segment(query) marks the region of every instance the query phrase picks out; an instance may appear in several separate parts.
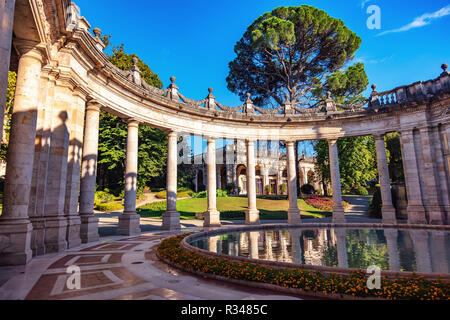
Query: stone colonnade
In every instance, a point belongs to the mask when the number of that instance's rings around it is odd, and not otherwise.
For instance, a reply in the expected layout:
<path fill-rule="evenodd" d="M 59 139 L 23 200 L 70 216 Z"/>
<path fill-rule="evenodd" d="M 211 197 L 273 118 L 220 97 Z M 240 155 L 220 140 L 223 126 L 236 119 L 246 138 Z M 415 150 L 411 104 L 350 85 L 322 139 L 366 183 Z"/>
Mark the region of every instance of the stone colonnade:
<path fill-rule="evenodd" d="M 162 227 L 166 230 L 180 229 L 180 217 L 176 207 L 177 179 L 177 135 L 182 123 L 202 122 L 210 134 L 221 134 L 228 124 L 246 126 L 247 176 L 248 206 L 246 213 L 246 224 L 260 224 L 256 200 L 255 163 L 255 141 L 249 138 L 257 136 L 265 129 L 261 123 L 252 122 L 262 115 L 244 119 L 250 113 L 229 115 L 225 125 L 223 116 L 214 111 L 214 117 L 189 105 L 195 117 L 181 109 L 176 86 L 173 82 L 167 99 L 143 87 L 138 69 L 134 69 L 132 75 L 134 82 L 118 76 L 111 65 L 101 66 L 104 61 L 98 46 L 81 45 L 85 40 L 89 45 L 99 39 L 87 36 L 88 29 L 81 29 L 81 21 L 72 36 L 58 43 L 48 38 L 45 43 L 14 39 L 13 44 L 18 57 L 18 72 L 8 151 L 2 214 L 0 218 L 0 265 L 15 265 L 26 264 L 32 256 L 61 251 L 98 240 L 98 220 L 94 215 L 95 187 L 97 168 L 100 110 L 113 110 L 126 120 L 128 126 L 124 210 L 119 219 L 118 234 L 133 236 L 140 233 L 139 217 L 136 213 L 136 197 L 138 166 L 138 116 L 144 122 L 170 130 L 168 136 L 167 181 L 167 210 L 163 216 Z M 387 109 L 386 121 L 397 120 L 395 129 L 400 131 L 407 190 L 409 223 L 448 224 L 450 208 L 449 183 L 450 165 L 448 111 L 448 97 L 441 95 L 446 110 L 437 105 L 437 112 L 431 110 L 434 105 L 405 106 L 414 112 L 413 124 L 406 123 L 410 115 Z M 4 105 L 6 80 L 11 53 L 12 25 L 14 5 L 13 0 L 1 2 L 0 75 L 0 104 Z M 316 138 L 329 139 L 331 175 L 334 201 L 333 222 L 345 222 L 341 191 L 337 143 L 339 133 L 331 129 Z M 385 132 L 375 134 L 377 145 L 377 157 L 383 203 L 383 221 L 395 224 L 383 136 Z M 215 162 L 215 139 L 211 136 L 208 140 L 208 210 L 205 215 L 205 226 L 220 226 L 220 217 L 216 203 L 217 174 Z M 297 202 L 294 142 L 288 140 L 289 224 L 301 224 Z M 372 134 L 382 126 L 378 123 L 376 129 L 359 130 L 355 121 L 348 118 L 349 124 L 345 121 L 332 123 L 348 134 Z M 308 131 L 307 125 L 296 127 L 273 117 L 274 123 L 279 122 L 282 138 L 292 137 L 288 130 Z M 436 87 L 448 85 L 446 66 L 443 76 L 435 81 Z M 357 121 L 367 123 L 376 119 L 369 113 L 363 113 Z M 212 105 L 211 90 L 208 105 Z M 235 117 L 244 117 L 233 123 Z M 324 122 L 319 126 L 328 127 Z M 55 19 L 47 22 L 62 21 Z"/>

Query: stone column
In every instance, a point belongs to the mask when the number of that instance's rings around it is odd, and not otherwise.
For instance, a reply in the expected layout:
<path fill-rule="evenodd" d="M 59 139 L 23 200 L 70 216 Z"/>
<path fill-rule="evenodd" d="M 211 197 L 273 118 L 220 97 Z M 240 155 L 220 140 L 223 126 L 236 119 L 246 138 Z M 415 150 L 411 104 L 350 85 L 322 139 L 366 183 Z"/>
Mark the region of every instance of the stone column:
<path fill-rule="evenodd" d="M 339 163 L 337 143 L 337 140 L 329 140 L 329 151 L 330 165 L 332 185 L 333 197 L 334 206 L 333 207 L 333 223 L 344 223 L 346 222 L 344 209 L 342 203 L 341 185 Z"/>
<path fill-rule="evenodd" d="M 421 192 L 419 175 L 414 142 L 413 131 L 411 130 L 401 132 L 401 136 L 402 156 L 407 190 L 408 206 L 408 224 L 426 224 L 427 222 L 425 211 L 422 200 L 422 192 Z"/>
<path fill-rule="evenodd" d="M 28 215 L 28 209 L 34 158 L 37 115 L 37 104 L 39 93 L 40 76 L 43 60 L 42 54 L 35 47 L 35 43 L 21 42 L 17 44 L 22 54 L 19 61 L 18 74 L 13 111 L 11 121 L 11 129 L 7 159 L 6 176 L 4 189 L 2 214 L 0 218 L 0 233 L 1 245 L 0 266 L 9 265 L 21 265 L 29 262 L 32 255 L 30 244 L 32 227 Z"/>
<path fill-rule="evenodd" d="M 433 261 L 433 272 L 441 274 L 447 274 L 450 272 L 449 267 L 449 263 L 447 258 L 448 246 L 448 242 L 449 236 L 447 232 L 439 230 L 434 230 L 431 234 L 431 261 Z"/>
<path fill-rule="evenodd" d="M 272 231 L 264 231 L 265 245 L 266 256 L 265 257 L 266 260 L 273 261 L 274 257 L 273 256 L 273 244 L 272 235 Z"/>
<path fill-rule="evenodd" d="M 47 176 L 45 207 L 45 245 L 47 253 L 58 252 L 64 251 L 67 247 L 66 233 L 67 233 L 68 222 L 64 210 L 66 192 L 68 161 L 69 139 L 69 111 L 73 104 L 73 99 L 72 92 L 66 83 L 57 81 L 55 91 L 52 120 L 50 147 L 49 168 Z"/>
<path fill-rule="evenodd" d="M 302 246 L 303 238 L 302 230 L 297 228 L 298 229 L 293 229 L 289 230 L 291 238 L 291 250 L 294 261 L 294 263 L 298 264 L 302 264 L 304 263 Z"/>
<path fill-rule="evenodd" d="M 67 246 L 70 249 L 81 245 L 81 240 L 80 231 L 81 221 L 78 210 L 81 164 L 83 140 L 83 136 L 85 115 L 86 97 L 82 92 L 76 90 L 73 97 L 74 103 L 71 111 L 70 124 L 70 135 L 68 159 L 66 194 L 64 211 L 67 219 L 68 225 L 66 234 Z"/>
<path fill-rule="evenodd" d="M 248 225 L 253 225 L 260 224 L 259 215 L 259 210 L 257 210 L 256 201 L 256 187 L 255 164 L 255 155 L 254 140 L 246 140 L 247 156 L 247 171 L 246 169 L 247 177 L 247 190 L 248 204 L 248 208 L 245 213 L 246 218 L 244 223 Z"/>
<path fill-rule="evenodd" d="M 46 185 L 49 165 L 51 129 L 55 80 L 48 70 L 41 72 L 41 83 L 40 87 L 41 95 L 39 101 L 36 131 L 36 139 L 32 181 L 29 201 L 28 212 L 30 220 L 33 226 L 31 241 L 31 248 L 33 252 L 33 256 L 36 256 L 45 254 L 45 211 Z"/>
<path fill-rule="evenodd" d="M 390 182 L 389 171 L 386 152 L 385 145 L 384 134 L 374 136 L 376 145 L 377 159 L 378 170 L 380 187 L 382 199 L 382 213 L 383 223 L 396 223 L 396 216 L 395 209 L 392 203 L 392 198 Z"/>
<path fill-rule="evenodd" d="M 450 224 L 449 216 L 450 214 L 450 177 L 447 173 L 445 157 L 446 157 L 445 152 L 446 145 L 445 136 L 442 131 L 444 126 L 440 125 L 433 128 L 433 133 L 435 150 L 436 154 L 436 162 L 437 176 L 439 183 L 441 197 L 444 208 L 446 213 L 445 218 L 446 224 Z"/>
<path fill-rule="evenodd" d="M 0 62 L 1 60 L 0 67 L 0 142 L 3 138 L 4 115 L 5 111 L 6 98 L 8 83 L 8 73 L 10 65 L 10 61 L 12 42 L 13 26 L 14 18 L 15 0 L 4 0 L 0 2 Z"/>
<path fill-rule="evenodd" d="M 384 229 L 384 234 L 386 238 L 388 251 L 389 269 L 393 271 L 400 271 L 400 261 L 398 247 L 398 230 L 396 229 Z"/>
<path fill-rule="evenodd" d="M 296 159 L 295 154 L 295 146 L 294 148 L 295 142 L 293 141 L 286 141 L 287 155 L 287 160 L 288 182 L 288 196 L 289 200 L 288 219 L 288 224 L 300 224 L 301 222 L 300 211 L 298 207 L 297 186 L 297 178 L 295 160 Z"/>
<path fill-rule="evenodd" d="M 167 168 L 167 179 L 166 183 L 167 197 L 167 211 L 163 215 L 162 229 L 166 230 L 176 230 L 180 229 L 180 216 L 177 210 L 177 143 L 177 139 L 178 137 L 177 132 L 170 132 L 168 135 L 168 145 Z"/>
<path fill-rule="evenodd" d="M 220 239 L 220 237 L 218 236 L 213 236 L 208 238 L 208 251 L 216 253 L 218 252 L 217 247 L 218 249 L 218 243 Z"/>
<path fill-rule="evenodd" d="M 137 183 L 138 165 L 138 138 L 139 122 L 134 119 L 129 119 L 127 122 L 128 127 L 127 140 L 127 153 L 126 157 L 125 180 L 124 205 L 124 212 L 119 216 L 118 235 L 132 236 L 141 234 L 140 223 L 140 216 L 136 212 Z"/>
<path fill-rule="evenodd" d="M 87 103 L 86 109 L 85 124 L 83 147 L 83 151 L 80 186 L 79 211 L 81 223 L 80 230 L 80 236 L 83 244 L 84 243 L 94 242 L 99 240 L 98 227 L 98 218 L 94 216 L 94 205 L 96 181 L 97 169 L 98 147 L 99 127 L 100 104 L 93 100 L 92 100 Z"/>
<path fill-rule="evenodd" d="M 269 169 L 265 164 L 262 168 L 262 172 L 261 172 L 263 176 L 263 194 L 266 194 L 266 186 L 270 186 L 269 173 Z M 272 189 L 271 191 L 273 192 Z"/>
<path fill-rule="evenodd" d="M 221 225 L 220 220 L 220 214 L 216 207 L 216 159 L 216 155 L 215 138 L 210 137 L 207 141 L 207 192 L 208 208 L 204 215 L 204 227 L 216 227 Z"/>
<path fill-rule="evenodd" d="M 249 235 L 249 255 L 251 259 L 259 259 L 259 246 L 258 242 L 259 236 L 259 232 L 253 231 L 248 233 Z"/>
<path fill-rule="evenodd" d="M 431 273 L 432 271 L 431 258 L 429 242 L 429 233 L 427 230 L 413 229 L 409 231 L 412 239 L 414 247 L 417 272 L 422 273 Z"/>
<path fill-rule="evenodd" d="M 425 185 L 426 194 L 425 201 L 427 208 L 430 224 L 434 224 L 441 225 L 445 224 L 445 212 L 440 204 L 441 192 L 439 184 L 439 180 L 437 174 L 437 167 L 436 157 L 438 156 L 434 147 L 433 131 L 431 127 L 420 128 L 421 143 L 423 158 L 423 171 L 424 173 L 423 178 Z"/>
<path fill-rule="evenodd" d="M 336 230 L 335 228 L 335 233 L 337 241 L 337 247 L 338 263 L 338 267 L 341 268 L 348 268 L 348 259 L 346 243 L 346 229 L 338 228 Z"/>

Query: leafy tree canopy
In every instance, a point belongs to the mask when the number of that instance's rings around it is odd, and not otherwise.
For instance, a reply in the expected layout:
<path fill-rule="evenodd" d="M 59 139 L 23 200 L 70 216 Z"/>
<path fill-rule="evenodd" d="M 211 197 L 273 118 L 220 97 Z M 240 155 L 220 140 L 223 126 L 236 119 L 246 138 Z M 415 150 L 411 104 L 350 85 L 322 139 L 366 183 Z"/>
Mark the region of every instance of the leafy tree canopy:
<path fill-rule="evenodd" d="M 343 21 L 329 16 L 326 12 L 310 6 L 304 5 L 297 7 L 280 7 L 259 17 L 250 25 L 240 41 L 235 45 L 235 52 L 237 56 L 229 65 L 230 72 L 227 78 L 228 88 L 244 100 L 247 92 L 251 93 L 255 104 L 262 106 L 267 105 L 282 105 L 286 98 L 298 105 L 310 105 L 317 97 L 314 92 L 318 85 L 323 85 L 326 80 L 326 76 L 338 71 L 348 62 L 353 59 L 354 54 L 361 44 L 361 40 L 358 36 L 345 26 Z M 331 77 L 330 82 L 335 83 Z"/>

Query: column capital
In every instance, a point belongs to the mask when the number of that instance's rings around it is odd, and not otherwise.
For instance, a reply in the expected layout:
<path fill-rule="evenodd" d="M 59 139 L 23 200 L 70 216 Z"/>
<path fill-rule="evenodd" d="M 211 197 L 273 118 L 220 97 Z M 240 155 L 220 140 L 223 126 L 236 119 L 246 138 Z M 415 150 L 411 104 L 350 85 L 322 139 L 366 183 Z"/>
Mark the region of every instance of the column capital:
<path fill-rule="evenodd" d="M 327 143 L 332 144 L 336 144 L 338 142 L 339 138 L 331 138 L 326 140 L 329 142 Z"/>
<path fill-rule="evenodd" d="M 297 141 L 298 140 L 285 140 L 286 145 L 291 145 L 291 146 L 295 144 Z"/>
<path fill-rule="evenodd" d="M 257 139 L 251 138 L 246 138 L 245 141 L 246 145 L 254 145 L 254 144 L 256 140 Z"/>
<path fill-rule="evenodd" d="M 36 59 L 42 63 L 43 61 L 43 55 L 41 51 L 41 48 L 38 47 L 39 43 L 35 41 L 26 40 L 22 39 L 15 39 L 13 42 L 14 47 L 16 48 L 20 55 L 20 57 L 27 56 L 32 57 Z"/>
<path fill-rule="evenodd" d="M 102 106 L 97 100 L 90 98 L 88 98 L 88 101 L 86 103 L 86 110 L 89 111 L 95 111 L 100 112 Z"/>
<path fill-rule="evenodd" d="M 128 127 L 138 127 L 139 125 L 139 121 L 135 118 L 130 118 L 123 120 L 127 123 Z"/>
<path fill-rule="evenodd" d="M 373 135 L 374 139 L 377 140 L 384 140 L 385 134 L 386 133 L 376 133 L 374 134 Z"/>
<path fill-rule="evenodd" d="M 207 141 L 207 142 L 211 143 L 216 141 L 218 138 L 214 136 L 205 136 L 205 138 Z"/>

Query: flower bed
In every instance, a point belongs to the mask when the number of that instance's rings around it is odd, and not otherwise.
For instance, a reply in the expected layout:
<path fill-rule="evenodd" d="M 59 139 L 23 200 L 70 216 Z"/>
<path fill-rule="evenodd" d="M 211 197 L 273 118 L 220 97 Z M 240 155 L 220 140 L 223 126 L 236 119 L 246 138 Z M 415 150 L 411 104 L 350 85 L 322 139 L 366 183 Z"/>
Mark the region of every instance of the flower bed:
<path fill-rule="evenodd" d="M 185 270 L 219 276 L 232 280 L 242 280 L 269 284 L 292 289 L 298 289 L 300 293 L 317 293 L 334 296 L 340 294 L 355 297 L 378 298 L 387 299 L 446 300 L 450 299 L 450 284 L 441 280 L 427 280 L 421 277 L 390 279 L 383 277 L 381 281 L 381 289 L 369 290 L 366 285 L 367 277 L 364 272 L 354 272 L 347 276 L 332 273 L 326 274 L 316 271 L 309 271 L 301 269 L 280 269 L 249 262 L 236 262 L 222 258 L 206 257 L 195 252 L 187 251 L 181 247 L 181 241 L 189 234 L 185 234 L 163 240 L 158 247 L 158 255 L 163 259 Z"/>
<path fill-rule="evenodd" d="M 313 207 L 323 211 L 332 212 L 334 203 L 332 198 L 328 197 L 310 197 L 312 198 L 308 198 L 304 199 L 307 204 Z M 342 202 L 344 209 L 348 208 L 349 204 L 344 201 Z"/>

